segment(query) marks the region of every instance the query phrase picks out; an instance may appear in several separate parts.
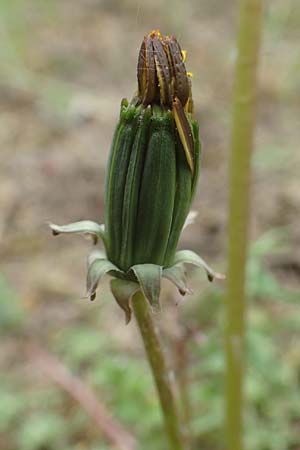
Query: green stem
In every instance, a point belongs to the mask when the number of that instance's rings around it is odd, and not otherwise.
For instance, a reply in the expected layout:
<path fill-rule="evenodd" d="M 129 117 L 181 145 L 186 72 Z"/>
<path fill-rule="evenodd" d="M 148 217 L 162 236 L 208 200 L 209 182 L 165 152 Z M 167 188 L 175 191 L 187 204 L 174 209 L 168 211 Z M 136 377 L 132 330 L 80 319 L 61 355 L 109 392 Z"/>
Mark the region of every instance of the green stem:
<path fill-rule="evenodd" d="M 132 300 L 132 305 L 135 315 L 143 340 L 146 352 L 156 385 L 164 418 L 166 434 L 169 440 L 170 450 L 184 450 L 181 430 L 176 406 L 169 373 L 166 363 L 160 340 L 159 333 L 157 326 L 154 322 L 153 317 L 146 299 L 139 290 L 134 296 Z"/>
<path fill-rule="evenodd" d="M 229 232 L 229 259 L 228 280 L 225 313 L 225 342 L 226 366 L 226 419 L 225 432 L 226 450 L 241 450 L 243 446 L 243 420 L 242 416 L 243 402 L 244 337 L 245 331 L 245 274 L 247 250 L 249 212 L 249 198 L 251 167 L 251 156 L 253 144 L 253 135 L 255 119 L 256 75 L 261 30 L 262 8 L 262 0 L 240 0 L 240 23 L 238 37 L 238 54 L 235 75 L 235 85 L 233 111 L 233 121 L 230 172 Z"/>

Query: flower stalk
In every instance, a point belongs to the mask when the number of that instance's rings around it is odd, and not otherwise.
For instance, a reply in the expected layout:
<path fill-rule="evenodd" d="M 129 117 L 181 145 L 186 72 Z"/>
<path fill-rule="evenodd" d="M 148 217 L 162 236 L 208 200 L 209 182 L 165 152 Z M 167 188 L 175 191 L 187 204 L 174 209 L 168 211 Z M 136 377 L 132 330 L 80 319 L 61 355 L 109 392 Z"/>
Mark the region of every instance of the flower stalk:
<path fill-rule="evenodd" d="M 160 339 L 158 326 L 155 323 L 153 315 L 149 308 L 149 304 L 141 291 L 139 291 L 132 297 L 132 306 L 137 323 L 143 340 L 146 353 L 153 375 L 159 397 L 160 403 L 165 425 L 165 429 L 169 443 L 170 450 L 184 450 L 183 438 L 175 398 L 172 387 L 172 383 L 169 370 L 168 370 L 165 357 Z"/>

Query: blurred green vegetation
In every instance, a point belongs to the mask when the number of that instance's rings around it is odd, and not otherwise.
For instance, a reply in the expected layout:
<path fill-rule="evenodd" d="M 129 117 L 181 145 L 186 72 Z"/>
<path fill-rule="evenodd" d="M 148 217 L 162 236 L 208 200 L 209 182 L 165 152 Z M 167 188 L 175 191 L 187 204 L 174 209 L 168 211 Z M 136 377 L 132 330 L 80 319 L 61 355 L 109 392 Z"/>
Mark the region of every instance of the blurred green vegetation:
<path fill-rule="evenodd" d="M 295 301 L 300 293 L 283 287 L 270 268 L 270 258 L 288 249 L 287 229 L 274 229 L 264 235 L 251 245 L 248 267 L 248 309 L 246 391 L 245 426 L 246 448 L 250 450 L 290 450 L 298 447 L 300 420 L 299 402 L 300 382 L 299 347 L 292 344 L 300 325 L 299 307 Z M 50 344 L 51 350 L 60 357 L 72 372 L 84 378 L 96 391 L 115 417 L 138 437 L 145 450 L 164 448 L 163 432 L 158 404 L 149 370 L 142 356 L 129 349 L 121 352 L 115 339 L 98 331 L 90 316 L 89 321 L 73 323 L 53 335 Z M 51 381 L 32 383 L 26 367 L 24 377 L 20 377 L 20 370 L 1 374 L 0 391 L 0 430 L 6 450 L 65 450 L 89 448 L 94 450 L 107 449 L 84 411 L 61 389 L 53 385 Z M 213 286 L 200 298 L 194 298 L 186 303 L 183 312 L 184 327 L 193 326 L 194 335 L 185 342 L 188 352 L 188 363 L 185 369 L 188 381 L 188 393 L 191 403 L 191 425 L 195 438 L 192 448 L 222 449 L 223 403 L 223 379 L 224 367 L 222 341 L 222 289 Z M 30 325 L 30 319 L 12 289 L 2 277 L 0 285 L 1 335 L 2 344 L 13 335 L 22 335 Z"/>

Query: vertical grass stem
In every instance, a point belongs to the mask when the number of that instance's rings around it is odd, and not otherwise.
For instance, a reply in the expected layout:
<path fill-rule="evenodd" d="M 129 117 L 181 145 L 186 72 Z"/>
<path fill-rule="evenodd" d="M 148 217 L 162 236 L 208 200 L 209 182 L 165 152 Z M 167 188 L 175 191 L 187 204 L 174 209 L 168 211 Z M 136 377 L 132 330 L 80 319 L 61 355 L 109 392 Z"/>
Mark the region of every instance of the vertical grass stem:
<path fill-rule="evenodd" d="M 262 11 L 262 0 L 240 0 L 238 43 L 238 50 L 235 74 L 235 83 L 233 105 L 233 118 L 231 146 L 229 201 L 229 221 L 228 278 L 225 312 L 225 344 L 226 366 L 226 406 L 225 411 L 226 415 L 225 434 L 226 450 L 242 450 L 243 446 L 243 382 L 244 360 L 245 308 L 245 275 L 247 251 L 249 212 L 249 200 L 251 164 L 255 118 L 256 74 L 260 42 Z"/>

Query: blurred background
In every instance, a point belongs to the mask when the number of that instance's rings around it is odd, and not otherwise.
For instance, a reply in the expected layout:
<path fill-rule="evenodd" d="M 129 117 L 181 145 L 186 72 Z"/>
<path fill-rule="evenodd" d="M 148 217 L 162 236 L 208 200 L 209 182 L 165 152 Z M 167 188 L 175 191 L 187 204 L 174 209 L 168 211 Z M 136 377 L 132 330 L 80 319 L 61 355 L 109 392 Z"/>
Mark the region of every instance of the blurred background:
<path fill-rule="evenodd" d="M 63 224 L 87 218 L 102 223 L 105 165 L 122 97 L 131 98 L 136 88 L 136 63 L 139 46 L 144 35 L 156 27 L 166 34 L 174 34 L 188 54 L 187 67 L 193 74 L 193 96 L 203 144 L 202 168 L 197 196 L 193 208 L 199 212 L 196 222 L 183 233 L 180 247 L 196 250 L 218 271 L 226 270 L 227 179 L 237 4 L 228 0 L 151 1 L 133 0 L 114 1 L 102 0 L 1 0 L 0 5 L 0 171 L 0 334 L 0 447 L 6 450 L 107 450 L 118 447 L 113 436 L 121 436 L 127 450 L 134 450 L 133 435 L 137 442 L 136 449 L 151 450 L 166 447 L 156 395 L 135 323 L 125 326 L 123 314 L 112 298 L 106 282 L 94 303 L 81 299 L 84 292 L 86 256 L 93 244 L 79 237 L 52 237 L 46 225 L 47 221 Z M 246 448 L 250 450 L 300 450 L 300 268 L 299 239 L 300 157 L 299 147 L 300 87 L 300 3 L 296 0 L 273 0 L 265 3 L 263 39 L 259 72 L 259 98 L 253 170 L 252 208 L 247 279 L 248 312 L 245 427 Z M 223 284 L 209 284 L 201 270 L 188 272 L 194 294 L 183 300 L 169 284 L 164 285 L 160 322 L 170 361 L 179 380 L 179 395 L 184 406 L 182 420 L 194 433 L 193 449 L 222 449 L 224 360 L 222 339 L 223 307 Z"/>

